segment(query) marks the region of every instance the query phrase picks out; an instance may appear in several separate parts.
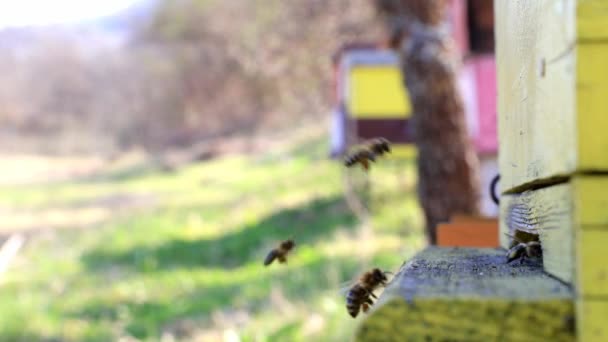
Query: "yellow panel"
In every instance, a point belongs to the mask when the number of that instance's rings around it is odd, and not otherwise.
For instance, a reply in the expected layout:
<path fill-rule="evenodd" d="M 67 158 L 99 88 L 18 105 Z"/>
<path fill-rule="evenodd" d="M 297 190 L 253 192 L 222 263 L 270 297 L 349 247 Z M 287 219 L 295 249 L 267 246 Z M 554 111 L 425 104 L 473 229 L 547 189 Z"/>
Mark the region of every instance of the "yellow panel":
<path fill-rule="evenodd" d="M 582 225 L 582 229 L 597 229 L 596 226 L 608 226 L 608 176 L 595 175 L 595 176 L 586 175 L 574 177 L 573 182 L 575 191 L 574 196 L 574 211 L 576 215 L 575 222 Z M 606 258 L 608 259 L 608 254 Z"/>
<path fill-rule="evenodd" d="M 577 301 L 577 323 L 578 341 L 583 342 L 603 342 L 608 341 L 608 326 L 607 322 L 608 318 L 608 301 L 596 299 L 585 299 Z"/>
<path fill-rule="evenodd" d="M 348 106 L 351 116 L 359 118 L 405 118 L 410 116 L 411 110 L 410 100 L 403 84 L 401 73 L 398 66 L 394 65 L 384 66 L 355 66 L 350 72 L 350 79 L 348 99 Z"/>
<path fill-rule="evenodd" d="M 604 296 L 605 299 L 608 294 L 608 262 L 606 262 L 608 254 L 608 226 L 604 226 L 602 230 L 587 230 L 583 229 L 576 232 L 577 238 L 577 242 L 576 246 L 577 252 L 577 265 L 576 269 L 577 275 L 577 285 L 576 290 L 580 295 L 589 296 Z"/>
<path fill-rule="evenodd" d="M 608 25 L 606 25 L 606 20 L 608 20 L 608 1 L 602 0 L 577 0 L 577 24 L 578 36 L 580 40 L 595 40 L 608 38 Z"/>
<path fill-rule="evenodd" d="M 392 144 L 391 147 L 391 153 L 387 155 L 387 158 L 392 159 L 413 159 L 417 157 L 417 150 L 415 145 L 405 144 Z"/>
<path fill-rule="evenodd" d="M 608 169 L 608 135 L 606 131 L 608 125 L 608 44 L 583 44 L 578 46 L 577 65 L 577 100 L 579 153 L 578 168 L 585 170 Z M 604 26 L 608 27 L 608 18 L 607 18 Z"/>

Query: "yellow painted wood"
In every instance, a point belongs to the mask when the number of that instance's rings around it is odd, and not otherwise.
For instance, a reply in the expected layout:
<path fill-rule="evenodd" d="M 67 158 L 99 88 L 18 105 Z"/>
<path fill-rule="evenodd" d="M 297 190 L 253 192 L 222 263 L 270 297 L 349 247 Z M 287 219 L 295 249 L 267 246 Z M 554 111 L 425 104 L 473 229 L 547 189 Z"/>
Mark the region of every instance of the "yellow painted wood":
<path fill-rule="evenodd" d="M 404 265 L 381 296 L 369 315 L 364 318 L 357 330 L 355 341 L 574 341 L 575 335 L 568 318 L 574 317 L 574 304 L 573 295 L 569 287 L 545 274 L 540 267 L 508 265 L 504 263 L 504 252 L 496 249 L 445 248 L 429 247 Z"/>
<path fill-rule="evenodd" d="M 585 176 L 577 176 L 573 178 L 574 194 L 573 193 L 575 213 L 576 217 L 573 219 L 581 225 L 583 229 L 597 229 L 593 226 L 604 226 L 608 224 L 608 175 L 587 175 Z"/>
<path fill-rule="evenodd" d="M 608 25 L 606 25 L 606 19 L 608 16 L 608 2 L 604 0 L 577 0 L 577 35 L 579 39 L 583 41 L 596 40 L 604 40 L 608 39 Z"/>
<path fill-rule="evenodd" d="M 605 131 L 608 127 L 608 42 L 603 44 L 582 44 L 577 47 L 577 103 L 578 153 L 579 157 L 577 169 L 586 170 L 606 170 L 608 163 L 608 135 Z M 608 28 L 608 16 L 604 16 L 604 26 Z"/>
<path fill-rule="evenodd" d="M 349 91 L 348 100 L 348 106 L 350 114 L 356 118 L 405 118 L 411 115 L 411 105 L 409 96 L 403 83 L 402 74 L 398 65 L 381 65 L 377 66 L 356 66 L 351 69 L 348 87 Z"/>
<path fill-rule="evenodd" d="M 582 2 L 549 0 L 533 1 L 520 0 L 514 1 L 501 0 L 496 2 L 497 66 L 498 98 L 501 183 L 505 191 L 552 177 L 590 171 L 608 171 L 608 134 L 603 133 L 608 124 L 608 64 L 608 40 L 596 40 L 608 31 L 608 2 L 591 0 Z M 576 42 L 578 27 L 578 37 L 587 37 Z"/>
<path fill-rule="evenodd" d="M 412 159 L 416 158 L 418 153 L 415 145 L 411 144 L 391 144 L 391 153 L 384 155 L 389 159 Z"/>
<path fill-rule="evenodd" d="M 580 342 L 603 342 L 608 341 L 608 300 L 594 299 L 586 299 L 577 301 L 576 313 L 577 339 Z"/>
<path fill-rule="evenodd" d="M 576 267 L 577 279 L 577 284 L 576 289 L 578 294 L 583 297 L 592 296 L 601 296 L 608 300 L 608 252 L 608 225 L 600 227 L 604 229 L 596 230 L 584 229 L 576 232 L 577 239 L 576 244 L 577 263 Z M 606 316 L 606 321 L 608 325 L 608 316 Z"/>

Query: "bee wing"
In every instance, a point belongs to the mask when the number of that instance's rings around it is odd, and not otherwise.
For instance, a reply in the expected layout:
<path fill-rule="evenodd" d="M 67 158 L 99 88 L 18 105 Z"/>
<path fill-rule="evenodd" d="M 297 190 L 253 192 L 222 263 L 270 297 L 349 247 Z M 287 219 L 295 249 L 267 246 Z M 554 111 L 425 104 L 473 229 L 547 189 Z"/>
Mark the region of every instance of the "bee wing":
<path fill-rule="evenodd" d="M 277 257 L 278 255 L 278 253 L 275 248 L 269 252 L 264 261 L 264 265 L 267 266 L 271 264 Z"/>
<path fill-rule="evenodd" d="M 351 288 L 357 283 L 357 280 L 355 279 L 351 279 L 353 280 L 348 280 L 343 282 L 339 285 L 339 289 L 338 291 L 341 297 L 346 297 Z"/>

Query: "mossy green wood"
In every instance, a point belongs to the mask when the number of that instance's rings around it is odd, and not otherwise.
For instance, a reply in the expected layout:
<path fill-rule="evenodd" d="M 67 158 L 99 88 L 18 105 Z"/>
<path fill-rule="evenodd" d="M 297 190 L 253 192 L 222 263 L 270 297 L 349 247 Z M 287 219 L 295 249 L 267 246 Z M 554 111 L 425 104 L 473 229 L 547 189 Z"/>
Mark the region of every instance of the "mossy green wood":
<path fill-rule="evenodd" d="M 518 263 L 506 264 L 504 249 L 474 249 L 429 247 L 403 266 L 382 295 L 370 314 L 360 323 L 355 341 L 562 341 L 574 341 L 574 307 L 573 294 L 570 287 L 544 273 L 541 266 L 528 263 L 522 265 Z"/>

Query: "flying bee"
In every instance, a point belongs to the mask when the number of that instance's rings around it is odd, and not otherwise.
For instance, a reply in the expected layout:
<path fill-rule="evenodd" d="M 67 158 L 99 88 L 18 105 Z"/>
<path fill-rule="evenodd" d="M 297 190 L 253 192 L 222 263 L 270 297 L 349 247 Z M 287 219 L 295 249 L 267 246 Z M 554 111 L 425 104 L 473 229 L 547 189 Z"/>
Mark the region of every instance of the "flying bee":
<path fill-rule="evenodd" d="M 375 268 L 362 274 L 358 281 L 350 288 L 346 296 L 346 304 L 347 312 L 354 318 L 356 318 L 360 310 L 367 312 L 372 304 L 374 303 L 372 298 L 377 299 L 377 297 L 372 292 L 380 286 L 386 286 L 388 278 L 385 275 L 391 272 L 382 271 L 377 268 Z"/>
<path fill-rule="evenodd" d="M 271 250 L 266 257 L 264 261 L 264 265 L 267 266 L 271 264 L 276 258 L 279 263 L 287 263 L 287 256 L 290 251 L 295 247 L 295 242 L 290 239 L 284 241 L 280 243 L 278 247 Z"/>
<path fill-rule="evenodd" d="M 390 153 L 391 151 L 390 147 L 390 143 L 387 139 L 380 137 L 381 138 L 376 138 L 371 140 L 368 144 L 368 146 L 369 150 L 373 152 L 375 155 L 380 156 L 384 154 L 385 153 Z"/>
<path fill-rule="evenodd" d="M 541 244 L 537 235 L 534 237 L 532 237 L 528 240 L 522 240 L 514 235 L 506 234 L 508 236 L 513 239 L 512 247 L 508 251 L 506 256 L 507 258 L 507 264 L 515 260 L 519 259 L 521 265 L 526 258 L 535 259 L 542 259 L 542 251 Z M 530 236 L 535 236 L 531 234 Z"/>
<path fill-rule="evenodd" d="M 356 318 L 360 310 L 366 313 L 370 307 L 374 303 L 371 297 L 376 298 L 374 294 L 370 292 L 364 287 L 357 283 L 349 290 L 346 299 L 347 303 L 346 304 L 347 312 L 352 316 L 350 317 Z"/>
<path fill-rule="evenodd" d="M 359 149 L 349 154 L 345 157 L 344 164 L 347 167 L 351 167 L 359 162 L 363 168 L 366 172 L 369 168 L 370 162 L 375 162 L 376 158 L 375 154 L 371 150 L 365 149 Z"/>

